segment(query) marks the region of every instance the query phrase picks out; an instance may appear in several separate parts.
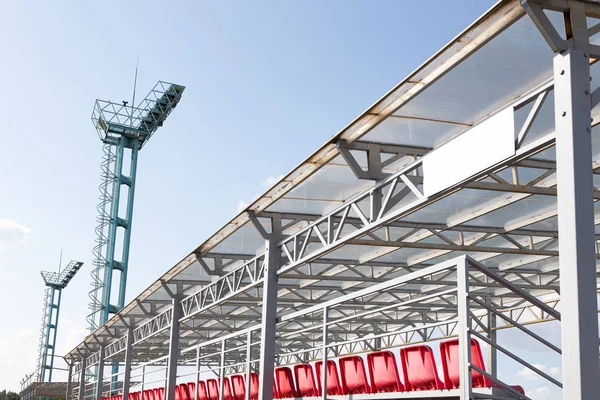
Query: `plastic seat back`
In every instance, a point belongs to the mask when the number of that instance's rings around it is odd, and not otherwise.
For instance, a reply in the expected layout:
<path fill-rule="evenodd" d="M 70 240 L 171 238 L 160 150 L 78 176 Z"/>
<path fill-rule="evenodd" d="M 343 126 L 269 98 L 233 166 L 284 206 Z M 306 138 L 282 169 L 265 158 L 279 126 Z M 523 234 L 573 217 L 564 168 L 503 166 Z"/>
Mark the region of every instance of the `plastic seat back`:
<path fill-rule="evenodd" d="M 224 391 L 223 396 L 223 400 L 232 400 L 233 396 L 230 383 L 230 379 L 227 377 L 225 377 L 224 380 L 223 385 Z"/>
<path fill-rule="evenodd" d="M 187 391 L 190 397 L 190 400 L 195 400 L 196 393 L 196 385 L 194 382 L 190 382 L 186 384 L 187 388 Z M 159 400 L 163 400 L 165 399 L 161 399 Z"/>
<path fill-rule="evenodd" d="M 251 377 L 250 394 L 251 400 L 256 400 L 258 399 L 259 387 L 259 379 L 258 375 L 254 372 L 251 372 Z M 273 384 L 273 398 L 279 398 L 279 396 L 276 385 L 276 380 L 274 377 Z"/>
<path fill-rule="evenodd" d="M 142 400 L 153 400 L 152 397 L 153 397 L 152 392 L 154 391 L 150 390 L 144 390 L 142 393 Z"/>
<path fill-rule="evenodd" d="M 184 399 L 184 396 L 182 388 L 182 384 L 177 384 L 175 388 L 175 400 L 186 400 L 188 399 Z"/>
<path fill-rule="evenodd" d="M 232 375 L 230 379 L 231 379 L 231 383 L 233 395 L 234 400 L 244 400 L 245 398 L 245 383 L 244 376 L 242 375 Z"/>
<path fill-rule="evenodd" d="M 259 387 L 259 380 L 258 376 L 255 372 L 251 372 L 250 389 L 250 396 L 251 400 L 256 400 L 258 399 Z M 275 394 L 275 390 L 274 393 L 274 398 L 276 397 Z"/>
<path fill-rule="evenodd" d="M 217 380 L 213 378 L 206 380 L 208 399 L 211 400 L 219 400 L 219 385 Z"/>
<path fill-rule="evenodd" d="M 154 400 L 162 400 L 160 394 L 160 388 L 156 388 L 154 389 L 153 390 L 153 396 Z M 119 400 L 118 398 L 117 400 Z"/>
<path fill-rule="evenodd" d="M 399 349 L 405 382 L 405 389 L 409 391 L 432 390 L 438 390 L 446 388 L 439 378 L 432 349 L 426 345 L 418 345 Z"/>
<path fill-rule="evenodd" d="M 367 354 L 367 361 L 369 368 L 369 373 L 371 381 L 372 391 L 376 393 L 385 392 L 396 392 L 405 391 L 404 386 L 400 380 L 399 375 L 396 358 L 391 351 L 380 351 Z"/>
<path fill-rule="evenodd" d="M 296 389 L 294 383 L 292 371 L 289 367 L 276 367 L 274 373 L 275 371 L 275 380 L 277 384 L 277 390 L 280 398 L 293 398 L 298 397 L 296 393 Z"/>
<path fill-rule="evenodd" d="M 318 396 L 318 391 L 317 386 L 315 380 L 312 366 L 309 364 L 298 364 L 294 366 L 294 374 L 296 382 L 296 388 L 299 396 L 303 397 Z"/>
<path fill-rule="evenodd" d="M 370 393 L 371 390 L 367 380 L 367 377 L 363 359 L 359 356 L 346 356 L 339 359 L 340 372 L 342 385 L 343 389 L 346 394 L 353 394 Z"/>
<path fill-rule="evenodd" d="M 440 349 L 445 383 L 448 389 L 459 388 L 460 383 L 459 346 L 458 339 L 451 339 L 440 343 Z M 485 372 L 485 366 L 481 349 L 479 344 L 475 339 L 471 339 L 471 363 Z M 493 383 L 476 370 L 472 369 L 472 387 L 476 388 L 491 387 Z"/>
<path fill-rule="evenodd" d="M 341 395 L 345 394 L 339 380 L 336 363 L 332 360 L 327 360 L 327 394 L 332 395 Z M 319 396 L 322 392 L 322 378 L 321 372 L 323 361 L 319 361 L 315 363 L 316 368 L 317 382 L 319 392 Z"/>
<path fill-rule="evenodd" d="M 163 387 L 159 388 L 159 400 L 164 400 L 165 389 L 166 388 Z"/>
<path fill-rule="evenodd" d="M 207 390 L 206 383 L 203 381 L 199 381 L 198 384 L 198 400 L 208 400 Z"/>
<path fill-rule="evenodd" d="M 189 392 L 189 387 L 187 383 L 183 383 L 179 385 L 180 387 L 179 392 L 180 390 L 180 400 L 193 400 L 194 396 L 194 392 Z"/>

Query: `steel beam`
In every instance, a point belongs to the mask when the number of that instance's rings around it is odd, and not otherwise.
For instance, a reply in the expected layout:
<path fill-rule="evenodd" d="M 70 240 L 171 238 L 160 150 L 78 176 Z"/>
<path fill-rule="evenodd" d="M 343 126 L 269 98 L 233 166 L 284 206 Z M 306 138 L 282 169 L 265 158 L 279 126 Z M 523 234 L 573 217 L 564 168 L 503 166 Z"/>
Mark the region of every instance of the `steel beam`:
<path fill-rule="evenodd" d="M 599 362 L 595 243 L 594 238 L 594 220 L 591 141 L 590 78 L 589 57 L 584 46 L 588 42 L 586 17 L 583 2 L 571 1 L 569 15 L 575 46 L 554 56 L 556 149 L 558 189 L 558 212 L 560 264 L 560 275 L 562 320 L 561 325 L 563 386 L 565 398 L 576 400 L 597 398 L 600 388 L 600 366 Z"/>
<path fill-rule="evenodd" d="M 103 396 L 102 394 L 102 390 L 104 375 L 105 346 L 101 346 L 99 352 L 99 358 L 96 378 L 97 378 L 95 390 L 95 400 L 101 400 Z"/>
<path fill-rule="evenodd" d="M 122 394 L 123 396 L 123 400 L 128 400 L 129 391 L 130 385 L 131 371 L 133 355 L 134 350 L 133 347 L 133 328 L 129 327 L 127 331 L 125 353 L 125 359 L 123 369 L 123 390 Z"/>
<path fill-rule="evenodd" d="M 172 316 L 170 324 L 170 331 L 168 361 L 168 367 L 165 395 L 165 400 L 175 400 L 176 390 L 177 371 L 179 354 L 180 320 L 182 313 L 180 298 L 179 296 L 175 296 L 172 300 Z"/>
<path fill-rule="evenodd" d="M 73 368 L 73 364 L 72 362 L 68 362 L 68 369 L 67 376 L 66 389 L 65 398 L 66 400 L 70 400 L 72 396 L 71 390 L 72 390 L 71 386 L 72 382 Z"/>
<path fill-rule="evenodd" d="M 79 379 L 78 400 L 84 400 L 85 398 L 85 390 L 86 368 L 86 358 L 82 357 L 80 364 Z"/>
<path fill-rule="evenodd" d="M 265 241 L 265 260 L 264 269 L 263 296 L 261 327 L 260 362 L 259 391 L 258 396 L 259 400 L 273 400 L 273 390 L 276 338 L 277 304 L 277 288 L 278 278 L 277 273 L 280 263 L 279 259 L 281 253 L 277 245 L 278 235 L 276 231 L 269 239 Z M 274 222 L 273 227 L 277 226 Z"/>

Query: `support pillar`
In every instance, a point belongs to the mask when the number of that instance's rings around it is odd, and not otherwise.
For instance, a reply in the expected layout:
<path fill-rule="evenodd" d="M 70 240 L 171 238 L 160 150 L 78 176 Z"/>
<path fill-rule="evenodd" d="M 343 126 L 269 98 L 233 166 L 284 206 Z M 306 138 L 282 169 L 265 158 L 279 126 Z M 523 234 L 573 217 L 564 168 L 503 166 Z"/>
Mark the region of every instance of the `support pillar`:
<path fill-rule="evenodd" d="M 175 400 L 176 388 L 177 373 L 179 350 L 179 342 L 180 324 L 179 320 L 182 315 L 181 305 L 179 296 L 175 296 L 172 300 L 172 318 L 170 331 L 168 365 L 165 400 Z"/>
<path fill-rule="evenodd" d="M 252 379 L 251 378 L 251 357 L 252 351 L 251 353 L 252 339 L 252 330 L 249 330 L 247 334 L 246 365 L 246 383 L 247 381 L 246 387 L 247 389 L 245 395 L 245 400 L 250 400 L 251 394 Z"/>
<path fill-rule="evenodd" d="M 85 389 L 86 367 L 86 358 L 87 357 L 83 356 L 80 364 L 81 366 L 79 373 L 79 383 L 78 400 L 84 400 L 85 396 Z"/>
<path fill-rule="evenodd" d="M 221 342 L 220 368 L 219 369 L 219 400 L 224 400 L 224 393 L 225 363 L 225 357 L 226 341 L 224 338 Z"/>
<path fill-rule="evenodd" d="M 127 334 L 127 339 L 125 353 L 125 357 L 123 369 L 123 393 L 122 391 L 123 400 L 128 400 L 129 396 L 129 392 L 131 375 L 131 370 L 133 354 L 133 328 L 129 327 Z"/>
<path fill-rule="evenodd" d="M 321 381 L 321 387 L 322 389 L 321 396 L 323 400 L 327 400 L 327 390 L 328 360 L 327 353 L 328 331 L 328 308 L 324 306 L 323 311 L 323 316 L 322 339 L 322 356 Z"/>
<path fill-rule="evenodd" d="M 457 265 L 457 294 L 458 316 L 459 361 L 460 381 L 460 400 L 470 400 L 472 397 L 472 381 L 471 358 L 470 333 L 469 295 L 468 274 L 468 266 L 466 258 L 464 255 Z"/>
<path fill-rule="evenodd" d="M 104 367 L 105 351 L 105 347 L 101 345 L 99 352 L 100 356 L 99 357 L 98 369 L 96 385 L 95 392 L 95 396 L 96 400 L 101 400 L 103 396 L 102 395 L 102 389 L 104 376 Z"/>
<path fill-rule="evenodd" d="M 71 398 L 71 390 L 72 390 L 71 386 L 73 369 L 73 363 L 69 361 L 68 365 L 68 369 L 66 387 L 65 400 L 70 400 Z"/>
<path fill-rule="evenodd" d="M 273 400 L 273 394 L 274 370 L 275 358 L 275 348 L 277 305 L 277 290 L 278 280 L 277 271 L 280 264 L 280 250 L 277 245 L 278 238 L 280 237 L 281 221 L 273 217 L 273 232 L 265 243 L 265 267 L 263 289 L 263 297 L 261 331 L 260 358 L 259 392 L 258 396 L 259 400 Z"/>
<path fill-rule="evenodd" d="M 200 343 L 197 347 L 196 354 L 196 363 L 195 384 L 195 389 L 194 400 L 198 400 L 199 398 L 199 391 L 200 371 L 201 365 L 200 360 L 201 348 Z"/>
<path fill-rule="evenodd" d="M 496 329 L 497 323 L 497 318 L 495 314 L 488 310 L 487 313 L 487 333 L 488 337 L 493 345 L 497 344 L 497 333 Z M 488 372 L 493 378 L 497 378 L 497 349 L 494 347 L 489 345 L 487 346 L 488 356 Z M 486 304 L 490 307 L 492 307 L 491 297 L 486 297 Z"/>
<path fill-rule="evenodd" d="M 590 133 L 591 127 L 589 58 L 583 48 L 574 47 L 557 54 L 554 60 L 556 149 L 558 197 L 559 257 L 561 300 L 562 369 L 563 377 L 563 397 L 571 400 L 596 399 L 600 390 L 600 367 L 599 362 L 595 243 L 591 141 Z M 583 30 L 587 41 L 587 25 L 582 3 L 572 2 L 571 16 L 575 38 Z"/>

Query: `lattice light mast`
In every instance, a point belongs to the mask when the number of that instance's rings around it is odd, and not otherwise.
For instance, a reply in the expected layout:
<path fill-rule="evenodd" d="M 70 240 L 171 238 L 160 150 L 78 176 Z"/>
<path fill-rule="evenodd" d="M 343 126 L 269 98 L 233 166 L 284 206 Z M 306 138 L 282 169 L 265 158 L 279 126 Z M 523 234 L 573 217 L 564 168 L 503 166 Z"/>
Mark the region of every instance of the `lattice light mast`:
<path fill-rule="evenodd" d="M 51 382 L 53 369 L 57 333 L 58 329 L 58 322 L 62 291 L 80 269 L 84 263 L 72 260 L 63 271 L 55 272 L 42 271 L 41 274 L 46 286 L 44 301 L 42 324 L 41 328 L 37 366 L 38 375 L 37 379 L 39 383 L 47 382 Z"/>
<path fill-rule="evenodd" d="M 127 102 L 115 103 L 96 99 L 92 120 L 102 142 L 104 154 L 101 166 L 101 180 L 96 233 L 97 237 L 93 252 L 94 256 L 93 267 L 91 274 L 90 311 L 88 318 L 89 330 L 93 332 L 124 306 L 129 253 L 138 152 L 162 124 L 178 103 L 185 88 L 180 85 L 159 81 L 138 106 L 128 106 Z M 119 271 L 118 294 L 112 292 L 114 270 Z M 124 174 L 126 154 L 130 158 L 128 175 Z M 121 195 L 126 196 L 125 210 L 120 210 Z M 121 256 L 117 260 L 117 254 L 120 249 Z"/>

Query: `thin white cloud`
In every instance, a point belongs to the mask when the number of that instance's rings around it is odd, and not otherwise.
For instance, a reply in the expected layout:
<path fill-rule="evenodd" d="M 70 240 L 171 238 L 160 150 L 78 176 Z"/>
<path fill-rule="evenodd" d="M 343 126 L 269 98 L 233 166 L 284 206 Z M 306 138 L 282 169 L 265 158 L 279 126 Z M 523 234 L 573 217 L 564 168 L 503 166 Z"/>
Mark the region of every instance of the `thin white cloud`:
<path fill-rule="evenodd" d="M 34 371 L 36 367 L 38 338 L 39 332 L 31 330 L 17 329 L 11 333 L 10 330 L 6 330 L 5 335 L 0 336 L 0 354 L 3 354 L 0 358 L 0 383 L 3 389 L 11 391 L 20 391 L 19 382 L 25 375 Z"/>
<path fill-rule="evenodd" d="M 246 208 L 246 207 L 250 204 L 243 200 L 240 200 L 238 204 L 238 212 L 239 212 Z"/>
<path fill-rule="evenodd" d="M 282 179 L 284 175 L 283 174 L 278 176 L 274 175 L 269 176 L 263 180 L 264 181 L 260 184 L 265 188 L 269 188 L 275 184 L 280 180 Z M 254 195 L 250 201 L 243 200 L 243 199 L 238 202 L 238 212 L 242 211 L 243 210 L 255 200 L 260 196 L 258 195 Z"/>
<path fill-rule="evenodd" d="M 0 218 L 0 250 L 15 246 L 21 246 L 25 247 L 30 239 L 30 234 L 31 230 L 27 227 L 12 220 L 5 218 Z"/>
<path fill-rule="evenodd" d="M 517 374 L 527 380 L 537 380 L 542 378 L 538 373 L 526 367 L 525 367 L 517 372 Z M 548 367 L 541 364 L 535 363 L 531 365 L 544 372 L 551 375 L 555 375 L 555 376 L 560 374 L 560 367 Z"/>
<path fill-rule="evenodd" d="M 532 390 L 526 391 L 526 396 L 530 397 L 533 400 L 548 400 L 551 394 L 551 390 L 547 387 L 543 386 L 545 387 L 539 387 Z"/>
<path fill-rule="evenodd" d="M 269 188 L 282 179 L 284 175 L 282 174 L 278 176 L 271 175 L 273 176 L 269 176 L 262 182 L 262 186 L 268 188 Z"/>

